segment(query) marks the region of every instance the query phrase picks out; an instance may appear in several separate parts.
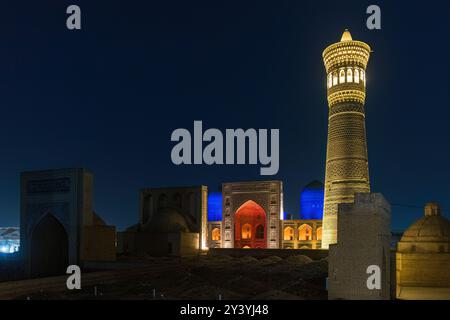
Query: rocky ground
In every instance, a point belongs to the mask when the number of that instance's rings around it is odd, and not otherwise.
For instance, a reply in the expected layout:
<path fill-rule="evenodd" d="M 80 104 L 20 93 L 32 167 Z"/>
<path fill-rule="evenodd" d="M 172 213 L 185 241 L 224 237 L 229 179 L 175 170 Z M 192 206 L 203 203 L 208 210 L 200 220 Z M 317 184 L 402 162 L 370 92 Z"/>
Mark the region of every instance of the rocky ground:
<path fill-rule="evenodd" d="M 124 277 L 102 282 L 94 286 L 86 286 L 79 290 L 59 292 L 39 292 L 20 298 L 33 299 L 220 299 L 290 299 L 326 299 L 325 281 L 328 265 L 327 260 L 313 261 L 306 256 L 296 255 L 283 259 L 276 256 L 259 259 L 249 256 L 238 258 L 233 258 L 229 256 L 201 256 L 180 259 L 170 258 L 146 258 L 150 272 L 136 278 Z"/>

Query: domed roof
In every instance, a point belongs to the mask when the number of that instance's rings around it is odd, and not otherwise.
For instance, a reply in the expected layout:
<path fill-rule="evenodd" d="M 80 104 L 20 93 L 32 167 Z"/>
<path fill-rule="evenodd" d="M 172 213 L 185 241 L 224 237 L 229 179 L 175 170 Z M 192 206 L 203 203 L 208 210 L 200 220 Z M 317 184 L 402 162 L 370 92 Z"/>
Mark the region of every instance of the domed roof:
<path fill-rule="evenodd" d="M 404 233 L 401 239 L 401 242 L 450 242 L 450 221 L 443 217 L 440 213 L 440 209 L 438 204 L 434 203 L 428 203 L 425 208 L 425 216 L 420 219 L 410 226 Z"/>
<path fill-rule="evenodd" d="M 103 226 L 106 225 L 105 221 L 95 212 L 93 212 L 93 225 L 99 226 Z"/>
<path fill-rule="evenodd" d="M 324 189 L 324 184 L 319 181 L 315 180 L 309 183 L 309 184 L 305 186 L 303 190 L 318 189 Z"/>
<path fill-rule="evenodd" d="M 163 233 L 178 232 L 189 232 L 189 228 L 184 217 L 174 208 L 169 207 L 165 207 L 160 209 L 152 219 L 149 224 L 145 229 L 148 229 L 144 231 Z"/>

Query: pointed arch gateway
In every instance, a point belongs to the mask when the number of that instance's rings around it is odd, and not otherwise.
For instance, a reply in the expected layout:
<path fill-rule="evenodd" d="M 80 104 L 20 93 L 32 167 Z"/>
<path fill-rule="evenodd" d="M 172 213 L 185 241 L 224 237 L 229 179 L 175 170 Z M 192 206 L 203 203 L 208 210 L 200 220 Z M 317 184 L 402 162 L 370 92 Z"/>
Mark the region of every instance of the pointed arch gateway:
<path fill-rule="evenodd" d="M 31 273 L 32 277 L 41 277 L 65 274 L 68 263 L 68 237 L 64 227 L 52 214 L 47 213 L 40 221 L 33 230 L 31 237 Z"/>
<path fill-rule="evenodd" d="M 261 206 L 252 200 L 248 200 L 237 209 L 234 216 L 234 248 L 266 248 L 267 246 L 266 212 Z"/>

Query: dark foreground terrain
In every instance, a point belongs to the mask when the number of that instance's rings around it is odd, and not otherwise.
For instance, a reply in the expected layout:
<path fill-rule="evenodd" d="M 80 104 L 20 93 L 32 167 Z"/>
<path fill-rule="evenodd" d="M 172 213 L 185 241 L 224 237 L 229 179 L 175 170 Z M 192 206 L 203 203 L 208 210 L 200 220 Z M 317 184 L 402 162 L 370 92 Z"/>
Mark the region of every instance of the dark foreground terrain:
<path fill-rule="evenodd" d="M 326 299 L 325 280 L 327 273 L 327 260 L 313 261 L 304 255 L 295 255 L 283 259 L 277 256 L 273 256 L 261 259 L 248 256 L 233 258 L 229 256 L 205 256 L 187 258 L 147 258 L 138 269 L 101 272 L 84 273 L 85 279 L 92 277 L 89 281 L 82 281 L 82 290 L 77 290 L 57 289 L 31 291 L 25 295 L 13 297 L 17 299 L 220 299 Z"/>

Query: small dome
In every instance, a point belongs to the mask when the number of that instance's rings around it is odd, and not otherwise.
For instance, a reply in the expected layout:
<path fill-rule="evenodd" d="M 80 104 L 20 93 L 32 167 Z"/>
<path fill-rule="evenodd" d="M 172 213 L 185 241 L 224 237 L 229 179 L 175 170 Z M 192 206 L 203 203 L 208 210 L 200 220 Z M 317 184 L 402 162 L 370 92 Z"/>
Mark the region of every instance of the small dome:
<path fill-rule="evenodd" d="M 353 40 L 351 34 L 348 29 L 346 29 L 343 34 L 341 38 L 341 42 L 347 41 L 351 41 Z"/>
<path fill-rule="evenodd" d="M 181 232 L 189 232 L 189 229 L 185 219 L 175 208 L 166 207 L 160 209 L 157 213 L 152 219 L 144 231 L 156 232 L 160 233 Z"/>
<path fill-rule="evenodd" d="M 437 251 L 441 252 L 443 251 L 447 251 L 450 243 L 450 221 L 441 215 L 439 205 L 435 203 L 428 203 L 425 207 L 425 216 L 414 223 L 405 231 L 399 243 L 399 248 L 413 248 L 419 250 L 421 248 L 427 251 L 433 251 L 435 247 Z M 412 247 L 408 246 L 412 244 Z"/>
<path fill-rule="evenodd" d="M 442 217 L 443 216 L 426 216 L 422 218 L 416 222 L 406 230 L 402 237 L 401 241 L 450 241 L 450 228 L 449 221 Z"/>
<path fill-rule="evenodd" d="M 309 184 L 305 186 L 304 190 L 308 189 L 312 190 L 310 189 L 324 189 L 324 184 L 319 181 L 315 180 L 309 183 Z"/>
<path fill-rule="evenodd" d="M 323 219 L 323 214 L 324 192 L 324 186 L 321 182 L 317 181 L 312 181 L 303 189 L 300 195 L 300 215 L 301 219 Z"/>
<path fill-rule="evenodd" d="M 100 226 L 105 226 L 106 224 L 104 220 L 95 212 L 93 212 L 93 225 Z"/>
<path fill-rule="evenodd" d="M 130 226 L 124 230 L 126 231 L 124 232 L 136 232 L 140 231 L 140 224 L 138 223 L 139 224 L 135 224 L 131 226 Z"/>

